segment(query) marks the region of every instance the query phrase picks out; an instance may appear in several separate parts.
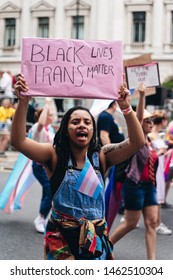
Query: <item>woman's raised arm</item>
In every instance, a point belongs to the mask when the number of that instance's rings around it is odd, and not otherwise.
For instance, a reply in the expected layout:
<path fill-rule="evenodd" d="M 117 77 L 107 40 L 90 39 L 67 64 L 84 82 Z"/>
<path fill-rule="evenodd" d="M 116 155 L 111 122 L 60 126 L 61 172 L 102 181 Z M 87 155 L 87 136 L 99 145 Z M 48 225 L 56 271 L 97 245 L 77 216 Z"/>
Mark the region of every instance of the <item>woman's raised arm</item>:
<path fill-rule="evenodd" d="M 126 121 L 128 132 L 128 140 L 126 140 L 120 143 L 116 144 L 110 144 L 110 146 L 107 145 L 102 147 L 102 153 L 105 155 L 102 155 L 104 161 L 105 159 L 106 163 L 106 169 L 110 167 L 111 165 L 115 165 L 127 159 L 132 155 L 135 153 L 144 145 L 145 141 L 143 131 L 140 123 L 136 115 L 131 106 L 131 98 L 129 90 L 127 89 L 125 85 L 124 85 L 120 87 L 119 93 L 119 97 L 117 100 L 117 102 L 124 115 Z"/>
<path fill-rule="evenodd" d="M 15 92 L 18 98 L 18 104 L 12 121 L 11 132 L 11 145 L 17 150 L 25 155 L 29 158 L 40 163 L 44 163 L 48 160 L 50 159 L 53 148 L 51 144 L 42 144 L 35 141 L 26 137 L 26 116 L 30 97 L 21 94 L 21 90 L 22 92 L 26 92 L 28 91 L 28 87 L 23 75 L 20 74 L 15 85 Z"/>

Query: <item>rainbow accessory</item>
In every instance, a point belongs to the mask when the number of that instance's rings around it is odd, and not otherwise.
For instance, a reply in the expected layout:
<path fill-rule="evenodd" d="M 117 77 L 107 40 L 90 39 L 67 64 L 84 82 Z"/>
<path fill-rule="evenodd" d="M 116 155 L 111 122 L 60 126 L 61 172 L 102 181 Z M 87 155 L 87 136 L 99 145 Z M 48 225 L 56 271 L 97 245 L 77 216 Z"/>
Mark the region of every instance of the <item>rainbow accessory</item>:
<path fill-rule="evenodd" d="M 86 157 L 85 165 L 84 166 L 82 170 L 74 188 L 76 190 L 84 194 L 96 199 L 100 193 L 102 188 L 101 184 L 97 176 L 95 171 L 92 166 L 88 158 Z"/>

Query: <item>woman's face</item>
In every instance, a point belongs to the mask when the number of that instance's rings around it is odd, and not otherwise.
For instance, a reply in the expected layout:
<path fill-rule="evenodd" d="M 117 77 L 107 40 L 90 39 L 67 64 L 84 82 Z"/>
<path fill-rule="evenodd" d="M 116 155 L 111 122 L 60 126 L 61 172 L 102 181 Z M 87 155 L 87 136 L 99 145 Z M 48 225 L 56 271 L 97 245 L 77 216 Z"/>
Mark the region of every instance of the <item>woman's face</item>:
<path fill-rule="evenodd" d="M 71 115 L 68 124 L 68 134 L 70 143 L 80 147 L 84 147 L 88 146 L 92 138 L 93 134 L 93 123 L 92 119 L 90 115 L 87 111 L 83 110 L 75 110 Z"/>
<path fill-rule="evenodd" d="M 147 118 L 143 120 L 142 126 L 144 134 L 146 135 L 152 131 L 153 125 L 154 125 L 153 120 L 152 118 Z"/>

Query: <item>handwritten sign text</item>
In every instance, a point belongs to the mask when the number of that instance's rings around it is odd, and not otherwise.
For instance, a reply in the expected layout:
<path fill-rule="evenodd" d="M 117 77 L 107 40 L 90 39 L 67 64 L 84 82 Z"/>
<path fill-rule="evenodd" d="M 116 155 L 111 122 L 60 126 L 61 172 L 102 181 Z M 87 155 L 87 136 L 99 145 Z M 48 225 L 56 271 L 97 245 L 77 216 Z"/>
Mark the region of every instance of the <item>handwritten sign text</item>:
<path fill-rule="evenodd" d="M 30 90 L 24 94 L 36 96 L 49 96 L 62 97 L 81 98 L 116 99 L 119 86 L 122 81 L 123 66 L 122 65 L 122 45 L 121 41 L 94 41 L 72 40 L 68 40 L 37 38 L 24 38 L 23 41 L 22 64 L 22 72 L 26 79 Z"/>

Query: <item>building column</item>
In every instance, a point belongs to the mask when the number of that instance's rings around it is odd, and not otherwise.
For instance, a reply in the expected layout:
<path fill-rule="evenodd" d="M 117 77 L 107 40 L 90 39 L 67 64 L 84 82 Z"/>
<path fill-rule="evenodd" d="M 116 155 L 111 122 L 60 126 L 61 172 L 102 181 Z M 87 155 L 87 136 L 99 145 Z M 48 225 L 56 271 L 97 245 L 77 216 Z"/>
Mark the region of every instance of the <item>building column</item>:
<path fill-rule="evenodd" d="M 108 0 L 96 0 L 98 1 L 97 6 L 97 11 L 94 12 L 97 13 L 96 19 L 97 17 L 97 38 L 95 39 L 102 40 L 107 40 L 108 34 L 107 35 L 108 25 L 108 18 L 109 14 L 108 5 Z M 104 14 L 103 12 L 104 10 Z"/>
<path fill-rule="evenodd" d="M 123 36 L 125 27 L 124 22 L 125 22 L 124 19 L 123 14 L 124 16 L 124 4 L 122 0 L 118 0 L 114 1 L 115 0 L 110 0 L 108 1 L 112 1 L 112 5 L 110 5 L 110 9 L 109 14 L 111 15 L 109 18 L 109 25 L 113 25 L 112 26 L 111 38 L 119 40 L 124 40 Z"/>
<path fill-rule="evenodd" d="M 151 26 L 151 11 L 147 11 L 146 16 L 146 33 L 145 44 L 145 48 L 151 47 L 151 41 L 152 39 L 150 35 L 151 34 L 150 30 Z"/>
<path fill-rule="evenodd" d="M 153 24 L 152 41 L 152 47 L 154 51 L 155 54 L 162 53 L 162 49 L 163 35 L 162 37 L 163 31 L 162 33 L 163 29 L 164 22 L 163 19 L 163 1 L 161 0 L 155 0 L 157 1 L 153 1 L 153 14 L 152 16 L 153 20 Z"/>
<path fill-rule="evenodd" d="M 63 38 L 66 36 L 64 36 L 66 28 L 65 23 L 66 20 L 67 22 L 67 17 L 65 20 L 65 8 L 64 1 L 58 0 L 57 0 L 55 5 L 56 5 L 55 12 L 55 25 L 56 27 L 54 33 L 55 31 L 55 38 Z"/>
<path fill-rule="evenodd" d="M 21 24 L 22 22 L 21 27 L 22 25 L 21 32 L 21 38 L 23 37 L 30 36 L 30 30 L 32 30 L 31 25 L 32 24 L 30 8 L 31 4 L 30 1 L 26 0 L 28 1 L 21 1 L 22 4 L 21 9 L 22 12 L 21 17 Z"/>
<path fill-rule="evenodd" d="M 20 42 L 21 44 L 20 40 L 21 38 L 20 37 L 20 32 L 21 34 L 20 30 L 21 31 L 20 27 L 21 29 L 20 25 L 21 27 L 20 23 L 20 19 L 18 18 L 16 18 L 16 45 L 15 43 L 17 51 L 18 52 L 20 53 Z"/>
<path fill-rule="evenodd" d="M 164 39 L 163 37 L 164 43 L 164 47 L 165 51 L 170 50 L 171 36 L 170 30 L 171 26 L 171 10 L 167 8 L 167 5 L 165 9 L 166 11 L 165 16 L 166 20 L 165 25 L 167 28 L 165 28 Z"/>

